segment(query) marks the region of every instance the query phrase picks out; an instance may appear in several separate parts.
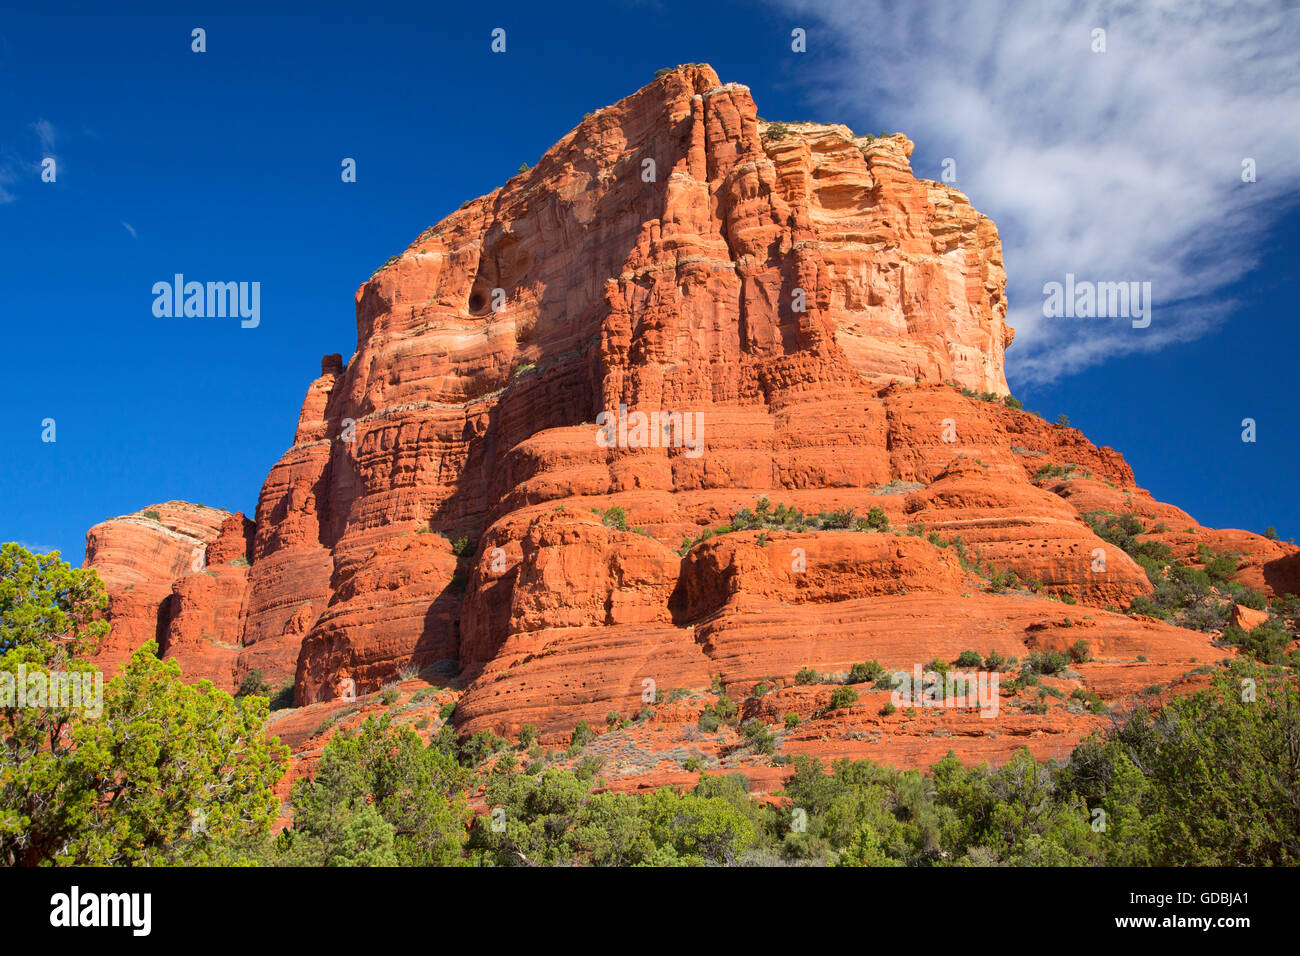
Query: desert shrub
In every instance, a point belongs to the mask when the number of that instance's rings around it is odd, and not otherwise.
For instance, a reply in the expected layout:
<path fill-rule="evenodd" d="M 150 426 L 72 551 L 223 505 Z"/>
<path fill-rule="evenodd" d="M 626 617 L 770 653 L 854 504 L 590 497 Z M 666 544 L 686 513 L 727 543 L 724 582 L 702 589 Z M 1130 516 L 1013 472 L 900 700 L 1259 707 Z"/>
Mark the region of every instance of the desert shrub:
<path fill-rule="evenodd" d="M 741 727 L 742 734 L 748 743 L 757 753 L 769 754 L 774 753 L 775 737 L 763 722 L 756 720 L 748 720 Z"/>
<path fill-rule="evenodd" d="M 1108 709 L 1106 705 L 1096 693 L 1082 688 L 1075 688 L 1070 695 L 1072 699 L 1078 700 L 1085 707 L 1094 714 L 1101 715 L 1106 713 Z"/>
<path fill-rule="evenodd" d="M 1225 584 L 1238 569 L 1239 563 L 1239 555 L 1234 552 L 1215 553 L 1206 546 L 1202 545 L 1197 548 L 1198 559 L 1204 566 L 1204 570 L 1213 584 Z"/>
<path fill-rule="evenodd" d="M 882 509 L 877 506 L 873 506 L 868 512 L 867 516 L 860 522 L 864 522 L 867 529 L 879 531 L 887 531 L 890 527 L 890 523 L 888 517 Z"/>
<path fill-rule="evenodd" d="M 834 511 L 819 513 L 816 518 L 819 528 L 827 530 L 840 530 L 847 529 L 853 526 L 855 521 L 855 515 L 852 509 L 839 509 Z"/>
<path fill-rule="evenodd" d="M 983 664 L 983 660 L 977 651 L 970 650 L 963 650 L 956 660 L 956 666 L 970 668 L 980 668 Z"/>
<path fill-rule="evenodd" d="M 714 732 L 723 724 L 731 724 L 738 715 L 738 705 L 724 693 L 718 691 L 718 698 L 714 703 L 707 706 L 700 717 L 698 725 L 700 730 L 707 732 Z"/>
<path fill-rule="evenodd" d="M 1228 581 L 1224 586 L 1234 602 L 1257 610 L 1266 610 L 1269 602 L 1263 593 L 1233 581 Z"/>
<path fill-rule="evenodd" d="M 738 714 L 738 705 L 724 693 L 719 695 L 712 708 L 724 721 L 729 723 L 735 719 Z"/>
<path fill-rule="evenodd" d="M 787 123 L 781 122 L 772 122 L 767 125 L 764 135 L 764 138 L 778 141 L 786 137 L 789 133 L 789 127 Z"/>
<path fill-rule="evenodd" d="M 886 672 L 877 677 L 873 685 L 874 689 L 889 690 L 893 690 L 896 686 L 896 676 L 892 673 Z"/>
<path fill-rule="evenodd" d="M 1240 648 L 1263 663 L 1276 665 L 1293 663 L 1294 659 L 1290 647 L 1295 636 L 1275 619 L 1270 619 L 1247 631 L 1235 625 L 1227 625 L 1223 630 L 1223 640 Z"/>
<path fill-rule="evenodd" d="M 1182 626 L 1206 632 L 1224 629 L 1231 613 L 1231 603 L 1211 599 L 1197 603 L 1183 610 L 1178 619 L 1178 623 Z"/>
<path fill-rule="evenodd" d="M 1159 605 L 1149 597 L 1143 595 L 1139 595 L 1134 597 L 1128 610 L 1129 614 L 1139 614 L 1164 620 L 1168 618 L 1170 612 Z"/>
<path fill-rule="evenodd" d="M 642 817 L 648 822 L 650 836 L 657 849 L 648 862 L 655 865 L 678 865 L 682 862 L 699 863 L 732 864 L 754 841 L 757 832 L 754 824 L 744 811 L 727 799 L 720 797 L 702 797 L 694 793 L 678 795 L 665 788 L 645 798 L 642 804 Z"/>
<path fill-rule="evenodd" d="M 436 748 L 426 747 L 413 729 L 393 727 L 388 717 L 371 717 L 355 732 L 339 732 L 326 744 L 315 777 L 298 781 L 293 787 L 293 824 L 277 841 L 278 862 L 300 865 L 380 865 L 435 866 L 459 863 L 470 814 L 464 795 L 467 774 L 454 760 Z"/>
<path fill-rule="evenodd" d="M 585 747 L 596 738 L 595 732 L 591 730 L 586 721 L 580 721 L 575 727 L 571 734 L 570 742 L 570 746 Z"/>
<path fill-rule="evenodd" d="M 828 706 L 829 710 L 834 710 L 846 708 L 857 702 L 858 698 L 858 694 L 855 688 L 846 685 L 837 688 L 832 692 Z"/>
<path fill-rule="evenodd" d="M 254 694 L 265 697 L 271 690 L 270 685 L 265 682 L 262 670 L 258 668 L 252 668 L 244 675 L 234 696 L 238 698 Z"/>
<path fill-rule="evenodd" d="M 625 510 L 620 506 L 613 506 L 602 512 L 597 511 L 601 516 L 601 521 L 605 526 L 624 531 L 628 530 L 627 518 Z"/>
<path fill-rule="evenodd" d="M 1058 464 L 1050 463 L 1042 466 L 1038 469 L 1033 476 L 1033 480 L 1055 477 L 1063 477 L 1068 473 L 1066 468 Z"/>
<path fill-rule="evenodd" d="M 857 684 L 877 681 L 882 676 L 886 674 L 885 668 L 875 659 L 869 661 L 853 664 L 850 669 L 847 684 Z"/>
<path fill-rule="evenodd" d="M 1021 582 L 1015 571 L 1010 569 L 996 570 L 989 564 L 990 572 L 989 583 L 989 590 L 995 593 L 1018 587 Z"/>
<path fill-rule="evenodd" d="M 494 754 L 506 748 L 508 744 L 504 739 L 491 731 L 486 730 L 477 732 L 461 743 L 458 749 L 458 755 L 460 763 L 467 768 L 476 768 Z"/>
<path fill-rule="evenodd" d="M 1065 670 L 1069 662 L 1067 656 L 1058 652 L 1048 651 L 1036 651 L 1031 653 L 1024 666 L 1024 670 L 1038 675 L 1052 675 Z"/>
<path fill-rule="evenodd" d="M 1300 685 L 1291 677 L 1255 666 L 1237 665 L 1215 678 L 1208 689 L 1176 696 L 1150 711 L 1140 709 L 1101 740 L 1079 746 L 1061 775 L 1063 784 L 1106 811 L 1108 862 L 1121 864 L 1223 866 L 1296 865 L 1300 860 L 1300 806 L 1295 799 L 1300 770 L 1286 742 L 1300 736 Z M 1256 682 L 1257 698 L 1243 702 L 1242 681 L 1248 677 Z"/>

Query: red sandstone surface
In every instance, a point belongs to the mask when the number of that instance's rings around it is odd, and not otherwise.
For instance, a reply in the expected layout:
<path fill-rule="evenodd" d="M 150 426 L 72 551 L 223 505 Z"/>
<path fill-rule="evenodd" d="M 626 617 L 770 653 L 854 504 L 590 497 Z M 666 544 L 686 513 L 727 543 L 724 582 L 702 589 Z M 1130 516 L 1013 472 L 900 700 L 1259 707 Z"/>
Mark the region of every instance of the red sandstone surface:
<path fill-rule="evenodd" d="M 271 729 L 292 745 L 303 773 L 330 731 L 382 708 L 432 734 L 442 705 L 454 700 L 457 731 L 513 734 L 534 723 L 548 746 L 562 745 L 579 720 L 603 730 L 606 714 L 637 715 L 647 688 L 676 699 L 591 745 L 606 757 L 609 786 L 624 789 L 694 780 L 684 763 L 745 769 L 761 791 L 784 773 L 727 727 L 706 735 L 695 724 L 720 687 L 778 733 L 778 753 L 863 757 L 922 767 L 953 748 L 964 761 L 999 760 L 1026 744 L 1039 756 L 1063 756 L 1102 721 L 1065 699 L 1077 687 L 1120 702 L 1153 685 L 1195 686 L 1197 668 L 1226 656 L 1207 635 L 1119 613 L 1151 586 L 1139 566 L 1094 535 L 1081 516 L 1095 509 L 1136 514 L 1183 558 L 1195 561 L 1199 544 L 1245 555 L 1239 581 L 1270 593 L 1298 590 L 1300 549 L 1242 531 L 1212 531 L 1140 489 L 1120 453 L 995 400 L 1006 394 L 1005 277 L 996 227 L 953 188 L 913 177 L 906 137 L 856 137 L 844 126 L 765 123 L 744 86 L 722 82 L 708 66 L 684 66 L 584 120 L 528 170 L 448 216 L 365 282 L 356 293 L 357 347 L 349 359 L 328 355 L 307 390 L 292 446 L 268 473 L 254 519 L 175 501 L 101 523 L 87 533 L 87 562 L 107 583 L 113 632 L 100 660 L 110 669 L 153 637 L 186 674 L 233 690 L 255 669 L 273 689 L 292 683 L 295 709 L 275 713 Z M 864 684 L 856 704 L 825 714 L 832 686 L 794 684 L 800 667 L 835 674 L 869 658 L 901 671 L 971 649 L 1010 657 L 1063 648 L 1084 638 L 1095 659 L 1076 666 L 1041 714 L 1002 697 L 997 717 L 944 708 L 882 713 L 889 695 Z M 740 531 L 681 546 L 763 498 L 811 513 L 881 508 L 894 531 Z M 620 409 L 689 415 L 701 446 L 603 447 L 595 421 Z M 1041 584 L 1000 593 L 911 528 L 963 540 L 976 557 Z M 1066 478 L 1035 478 L 1043 464 L 1078 466 Z M 390 706 L 376 692 L 389 684 L 400 692 Z M 628 529 L 600 516 L 621 507 Z"/>

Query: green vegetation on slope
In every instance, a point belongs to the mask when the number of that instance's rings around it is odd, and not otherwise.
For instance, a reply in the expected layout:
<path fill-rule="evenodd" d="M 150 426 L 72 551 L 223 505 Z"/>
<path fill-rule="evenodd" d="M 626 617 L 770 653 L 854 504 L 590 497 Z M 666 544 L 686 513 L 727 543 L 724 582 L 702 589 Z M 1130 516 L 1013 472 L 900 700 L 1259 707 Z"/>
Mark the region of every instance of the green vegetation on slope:
<path fill-rule="evenodd" d="M 1242 660 L 1216 672 L 1209 688 L 1134 711 L 1076 749 L 1067 762 L 1038 762 L 1024 749 L 1000 767 L 964 767 L 952 753 L 923 773 L 845 759 L 827 767 L 798 755 L 777 802 L 752 799 L 746 777 L 702 774 L 687 792 L 612 793 L 598 776 L 604 758 L 586 751 L 596 734 L 581 724 L 565 756 L 580 759 L 575 771 L 550 766 L 531 727 L 515 746 L 489 731 L 458 739 L 449 703 L 427 744 L 412 728 L 372 715 L 359 729 L 335 733 L 323 749 L 316 773 L 292 788 L 293 825 L 275 837 L 269 832 L 280 807 L 271 789 L 285 772 L 286 748 L 266 739 L 267 704 L 258 680 L 237 700 L 204 682 L 185 686 L 174 662 L 161 662 L 148 644 L 105 689 L 102 715 L 93 718 L 70 707 L 0 706 L 0 853 L 8 864 L 519 865 L 1295 865 L 1300 859 L 1300 689 L 1293 670 Z M 106 602 L 96 575 L 7 544 L 0 554 L 0 672 L 92 672 L 82 656 L 107 630 L 94 615 Z M 1123 521 L 1099 523 L 1114 541 L 1167 575 L 1166 557 Z M 1089 656 L 1082 641 L 1068 654 L 1031 655 L 1018 679 L 1032 682 Z M 771 753 L 775 737 L 762 722 L 746 720 L 737 728 L 755 752 Z M 713 726 L 739 721 L 738 706 L 721 692 L 706 714 Z M 1203 554 L 1212 586 L 1224 585 L 1236 562 Z M 884 669 L 871 660 L 851 668 L 848 684 L 882 679 Z M 1294 621 L 1297 601 L 1274 602 L 1277 621 Z M 857 692 L 846 683 L 830 706 L 852 707 Z M 484 813 L 472 814 L 467 795 L 483 786 Z M 979 653 L 968 649 L 958 660 L 973 667 Z M 800 682 L 822 680 L 809 669 Z"/>

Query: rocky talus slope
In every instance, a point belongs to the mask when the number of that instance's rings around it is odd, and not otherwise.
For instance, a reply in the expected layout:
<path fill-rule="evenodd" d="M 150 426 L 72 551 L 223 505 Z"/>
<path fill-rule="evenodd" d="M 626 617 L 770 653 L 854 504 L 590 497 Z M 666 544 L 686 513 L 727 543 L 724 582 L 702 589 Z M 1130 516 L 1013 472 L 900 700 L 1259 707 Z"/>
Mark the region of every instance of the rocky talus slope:
<path fill-rule="evenodd" d="M 356 292 L 357 348 L 348 361 L 328 355 L 307 391 L 291 446 L 267 475 L 253 519 L 174 501 L 92 527 L 86 557 L 109 586 L 113 635 L 101 658 L 110 668 L 152 637 L 186 672 L 233 690 L 255 669 L 273 690 L 291 686 L 296 709 L 276 713 L 275 728 L 309 760 L 328 715 L 381 705 L 370 694 L 398 681 L 397 712 L 436 730 L 438 708 L 453 699 L 458 731 L 512 734 L 533 723 L 545 742 L 566 741 L 579 720 L 603 729 L 607 713 L 641 713 L 647 687 L 672 700 L 600 741 L 616 786 L 683 780 L 688 758 L 741 765 L 759 781 L 779 772 L 727 728 L 705 735 L 695 725 L 720 690 L 780 732 L 779 753 L 862 756 L 920 766 L 954 748 L 964 760 L 998 759 L 1026 743 L 1039 754 L 1062 755 L 1103 720 L 1053 697 L 1045 714 L 1004 703 L 996 719 L 956 710 L 881 713 L 887 694 L 866 689 L 852 706 L 825 711 L 833 686 L 795 684 L 800 667 L 834 674 L 869 659 L 903 670 L 970 649 L 1014 658 L 1087 640 L 1094 658 L 1058 681 L 1118 701 L 1226 656 L 1207 634 L 1121 613 L 1152 585 L 1134 560 L 1097 537 L 1081 516 L 1097 510 L 1135 514 L 1179 555 L 1195 562 L 1199 545 L 1244 555 L 1238 579 L 1269 594 L 1298 588 L 1297 548 L 1242 531 L 1214 531 L 1145 493 L 1118 452 L 1005 404 L 1006 285 L 997 230 L 958 190 L 912 176 L 906 137 L 855 137 L 847 127 L 763 122 L 746 86 L 722 82 L 708 66 L 683 66 L 585 119 L 530 168 L 431 227 Z M 692 541 L 764 500 L 812 514 L 880 509 L 892 530 L 753 528 Z M 1038 587 L 997 589 L 930 533 Z M 597 417 L 624 408 L 632 429 L 611 447 Z M 668 433 L 637 434 L 636 412 L 680 415 Z M 1065 474 L 1041 478 L 1045 465 L 1076 466 Z"/>

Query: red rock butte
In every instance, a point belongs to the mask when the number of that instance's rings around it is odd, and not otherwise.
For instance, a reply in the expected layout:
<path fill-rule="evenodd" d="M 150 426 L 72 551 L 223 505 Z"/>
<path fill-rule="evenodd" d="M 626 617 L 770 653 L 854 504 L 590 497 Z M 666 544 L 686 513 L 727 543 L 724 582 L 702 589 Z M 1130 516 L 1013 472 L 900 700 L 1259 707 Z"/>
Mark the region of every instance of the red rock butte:
<path fill-rule="evenodd" d="M 779 722 L 789 712 L 811 718 L 782 737 L 783 751 L 862 756 L 920 766 L 954 748 L 964 760 L 999 758 L 1027 743 L 1039 754 L 1064 754 L 1102 719 L 1057 708 L 1045 713 L 882 715 L 872 698 L 818 719 L 830 688 L 794 686 L 796 670 L 842 671 L 864 659 L 902 670 L 970 648 L 1019 656 L 1086 638 L 1096 659 L 1080 668 L 1082 684 L 1111 700 L 1225 656 L 1205 634 L 1118 612 L 1152 587 L 1136 563 L 1095 536 L 1080 515 L 1098 509 L 1135 514 L 1186 559 L 1202 544 L 1244 555 L 1240 580 L 1267 592 L 1297 588 L 1297 548 L 1241 531 L 1214 531 L 1140 490 L 1120 453 L 1005 404 L 1004 351 L 1011 343 L 999 233 L 959 190 L 912 175 L 906 136 L 858 137 L 844 126 L 762 121 L 746 86 L 722 83 L 709 66 L 688 64 L 586 118 L 531 167 L 437 223 L 362 285 L 356 295 L 357 346 L 349 362 L 327 355 L 304 400 L 292 443 L 263 483 L 255 518 L 172 501 L 91 528 L 86 561 L 107 583 L 113 632 L 100 657 L 110 669 L 152 637 L 186 674 L 233 690 L 255 669 L 273 689 L 289 685 L 301 710 L 417 675 L 455 691 L 457 730 L 513 734 L 534 723 L 547 741 L 565 740 L 576 723 L 641 711 L 644 691 L 722 687 L 742 699 L 762 681 L 777 690 L 745 702 L 752 715 Z M 897 531 L 738 531 L 682 546 L 764 498 L 811 513 L 880 508 Z M 680 415 L 697 427 L 698 455 L 677 441 L 600 442 L 596 418 L 619 410 Z M 917 531 L 962 538 L 976 556 L 1042 586 L 998 592 Z M 658 712 L 642 733 L 644 746 L 680 742 L 698 715 L 685 704 Z M 672 780 L 666 761 L 621 776 Z M 1065 477 L 1035 478 L 1045 463 L 1077 466 Z"/>

